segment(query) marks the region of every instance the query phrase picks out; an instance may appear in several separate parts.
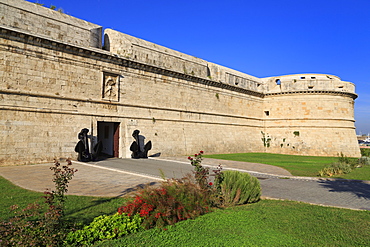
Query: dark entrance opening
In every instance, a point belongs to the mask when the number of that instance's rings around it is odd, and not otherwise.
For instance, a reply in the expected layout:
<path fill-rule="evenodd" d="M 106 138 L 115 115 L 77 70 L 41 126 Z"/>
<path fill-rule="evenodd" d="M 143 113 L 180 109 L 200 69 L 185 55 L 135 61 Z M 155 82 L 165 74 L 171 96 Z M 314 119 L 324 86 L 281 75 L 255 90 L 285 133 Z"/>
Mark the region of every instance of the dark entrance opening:
<path fill-rule="evenodd" d="M 120 123 L 118 122 L 98 122 L 98 140 L 102 142 L 102 153 L 108 156 L 115 157 L 119 157 L 119 127 Z"/>

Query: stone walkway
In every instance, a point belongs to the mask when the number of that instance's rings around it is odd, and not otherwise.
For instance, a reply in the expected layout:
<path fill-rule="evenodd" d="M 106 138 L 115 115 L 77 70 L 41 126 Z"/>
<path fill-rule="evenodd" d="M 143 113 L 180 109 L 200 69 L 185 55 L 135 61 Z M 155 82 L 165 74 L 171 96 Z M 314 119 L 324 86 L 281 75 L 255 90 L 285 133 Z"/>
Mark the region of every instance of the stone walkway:
<path fill-rule="evenodd" d="M 147 184 L 153 184 L 163 180 L 160 177 L 135 173 L 102 166 L 97 166 L 92 163 L 85 163 L 73 161 L 73 167 L 78 170 L 69 185 L 70 191 L 66 194 L 74 195 L 97 196 L 111 197 L 122 196 L 130 192 Z M 15 184 L 23 188 L 35 191 L 43 192 L 47 189 L 54 189 L 54 184 L 52 178 L 53 172 L 49 169 L 54 163 L 20 166 L 16 166 L 0 167 L 0 175 Z M 261 164 L 221 160 L 209 159 L 205 159 L 203 165 L 217 166 L 221 163 L 224 168 L 229 168 L 242 169 L 250 171 L 266 172 L 270 171 L 280 175 L 291 175 L 289 172 L 282 168 Z M 189 162 L 186 157 L 169 157 L 154 160 L 162 160 L 179 162 L 189 164 Z M 61 162 L 62 166 L 65 163 Z"/>
<path fill-rule="evenodd" d="M 160 181 L 160 178 L 138 175 L 122 171 L 106 169 L 100 167 L 96 167 L 88 163 L 72 162 L 73 163 L 72 167 L 78 170 L 69 184 L 69 190 L 67 194 L 72 195 L 97 196 L 100 197 L 113 197 L 122 196 L 132 191 L 149 183 L 154 183 Z M 53 172 L 48 168 L 54 165 L 51 163 L 46 164 L 19 166 L 0 167 L 0 175 L 16 185 L 29 190 L 43 192 L 47 189 L 54 189 L 54 184 L 52 181 Z"/>
<path fill-rule="evenodd" d="M 277 167 L 268 165 L 252 163 L 221 160 L 205 158 L 202 164 L 206 166 L 217 167 L 220 163 L 224 169 L 229 169 L 238 170 L 249 173 L 256 177 L 260 180 L 262 189 L 262 196 L 269 198 L 294 200 L 321 205 L 340 207 L 355 209 L 370 210 L 370 181 L 354 181 L 330 179 L 325 179 L 305 177 L 294 177 L 287 170 Z M 70 191 L 66 194 L 75 195 L 112 197 L 123 196 L 131 192 L 148 184 L 153 185 L 163 180 L 152 171 L 155 170 L 158 175 L 158 169 L 167 169 L 167 174 L 171 174 L 171 169 L 179 168 L 193 170 L 186 157 L 167 157 L 144 160 L 120 159 L 105 160 L 100 162 L 93 162 L 85 163 L 73 161 L 73 167 L 79 170 L 69 184 Z M 21 166 L 0 167 L 0 175 L 15 184 L 26 189 L 43 192 L 47 189 L 53 189 L 54 185 L 52 181 L 52 171 L 48 168 L 54 164 L 44 164 Z M 137 172 L 129 169 L 138 167 L 139 163 L 144 172 Z"/>

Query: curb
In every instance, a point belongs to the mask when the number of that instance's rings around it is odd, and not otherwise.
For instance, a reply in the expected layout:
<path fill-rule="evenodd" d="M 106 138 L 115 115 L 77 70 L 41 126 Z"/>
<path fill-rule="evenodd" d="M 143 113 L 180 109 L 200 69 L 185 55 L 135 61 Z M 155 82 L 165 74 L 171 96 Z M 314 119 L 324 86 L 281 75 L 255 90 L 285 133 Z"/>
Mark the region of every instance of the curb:
<path fill-rule="evenodd" d="M 267 173 L 258 172 L 235 168 L 231 168 L 230 167 L 226 168 L 222 168 L 225 170 L 232 170 L 249 173 L 250 174 L 256 176 L 265 176 L 273 178 L 286 179 L 302 180 L 321 181 L 329 181 L 347 183 L 349 182 L 358 183 L 370 184 L 370 181 L 366 180 L 357 180 L 349 179 L 333 178 L 313 177 L 294 176 L 284 175 L 279 175 Z M 185 164 L 189 164 L 189 162 L 174 160 L 167 159 L 153 158 L 149 158 L 151 159 L 167 161 L 175 162 Z M 206 167 L 216 167 L 218 166 L 210 165 L 203 165 Z"/>

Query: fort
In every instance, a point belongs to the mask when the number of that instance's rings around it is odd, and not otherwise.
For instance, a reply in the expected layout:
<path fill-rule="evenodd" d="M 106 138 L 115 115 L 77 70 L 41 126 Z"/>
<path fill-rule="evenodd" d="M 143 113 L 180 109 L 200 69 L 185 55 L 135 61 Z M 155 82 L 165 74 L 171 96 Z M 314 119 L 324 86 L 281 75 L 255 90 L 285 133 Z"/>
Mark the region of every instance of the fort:
<path fill-rule="evenodd" d="M 341 153 L 349 157 L 360 157 L 360 152 L 354 128 L 354 101 L 357 97 L 354 84 L 328 74 L 301 74 L 259 78 L 191 56 L 109 29 L 73 17 L 26 1 L 12 0 L 0 0 L 0 165 L 14 165 L 49 161 L 56 157 L 77 157 L 75 150 L 79 132 L 86 127 L 89 131 L 91 147 L 99 141 L 103 143 L 103 153 L 117 157 L 131 157 L 130 146 L 133 140 L 132 134 L 134 130 L 140 130 L 142 135 L 154 144 L 149 154 L 160 153 L 164 156 L 185 155 L 203 150 L 207 153 L 263 152 L 302 155 L 325 156 L 336 156 Z"/>

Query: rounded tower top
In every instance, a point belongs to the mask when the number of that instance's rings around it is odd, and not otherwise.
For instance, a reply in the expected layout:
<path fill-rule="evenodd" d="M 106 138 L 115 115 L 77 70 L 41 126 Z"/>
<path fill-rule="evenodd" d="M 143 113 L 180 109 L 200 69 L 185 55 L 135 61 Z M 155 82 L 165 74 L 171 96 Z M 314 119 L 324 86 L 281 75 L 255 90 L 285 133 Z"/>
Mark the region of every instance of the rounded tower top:
<path fill-rule="evenodd" d="M 262 80 L 265 82 L 266 88 L 265 94 L 270 94 L 296 92 L 340 92 L 350 94 L 355 98 L 358 96 L 355 93 L 355 85 L 350 82 L 343 81 L 337 76 L 326 74 L 314 74 L 308 73 L 306 74 L 297 74 L 277 76 L 264 78 Z"/>

